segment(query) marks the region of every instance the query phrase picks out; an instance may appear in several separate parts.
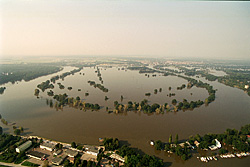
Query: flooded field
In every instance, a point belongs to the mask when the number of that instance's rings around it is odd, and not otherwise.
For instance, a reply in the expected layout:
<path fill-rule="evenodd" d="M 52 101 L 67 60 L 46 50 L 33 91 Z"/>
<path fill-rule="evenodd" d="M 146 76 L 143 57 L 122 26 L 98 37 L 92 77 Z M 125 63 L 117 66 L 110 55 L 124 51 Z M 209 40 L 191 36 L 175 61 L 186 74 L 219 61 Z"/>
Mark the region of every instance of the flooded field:
<path fill-rule="evenodd" d="M 235 128 L 239 129 L 242 125 L 249 124 L 250 110 L 250 97 L 242 91 L 236 88 L 232 88 L 219 83 L 206 81 L 202 78 L 199 79 L 212 85 L 217 90 L 215 101 L 207 106 L 203 105 L 193 110 L 174 112 L 170 112 L 162 114 L 147 114 L 131 111 L 124 113 L 115 114 L 106 112 L 105 107 L 114 108 L 114 100 L 124 104 L 130 101 L 139 102 L 146 98 L 150 104 L 157 103 L 162 104 L 167 103 L 171 104 L 172 98 L 181 101 L 186 98 L 188 101 L 203 100 L 208 97 L 208 93 L 205 89 L 194 87 L 187 89 L 177 90 L 177 88 L 183 84 L 188 84 L 186 80 L 173 76 L 163 76 L 157 73 L 155 78 L 149 73 L 149 77 L 139 73 L 138 71 L 122 70 L 116 67 L 110 68 L 100 68 L 100 72 L 103 80 L 103 85 L 110 90 L 106 93 L 89 85 L 88 80 L 100 83 L 96 73 L 96 69 L 88 67 L 73 75 L 68 76 L 63 80 L 57 81 L 53 90 L 55 94 L 66 93 L 71 97 L 80 96 L 81 99 L 89 103 L 99 104 L 102 108 L 98 111 L 84 111 L 66 106 L 61 110 L 57 110 L 49 107 L 46 103 L 46 99 L 53 99 L 47 95 L 47 90 L 41 92 L 38 99 L 34 94 L 34 90 L 38 84 L 51 78 L 51 77 L 74 69 L 74 67 L 65 67 L 63 71 L 27 82 L 22 81 L 17 84 L 5 84 L 7 89 L 0 97 L 0 107 L 2 116 L 8 121 L 14 122 L 19 126 L 23 126 L 26 134 L 40 136 L 66 142 L 75 142 L 91 144 L 98 144 L 98 137 L 116 137 L 120 140 L 127 143 L 143 152 L 160 157 L 168 164 L 165 165 L 178 166 L 188 165 L 191 166 L 199 166 L 203 164 L 197 160 L 195 156 L 189 160 L 185 162 L 174 156 L 170 157 L 167 153 L 155 151 L 149 144 L 149 140 L 158 140 L 167 141 L 170 134 L 174 135 L 179 133 L 179 140 L 186 139 L 191 135 L 209 133 L 219 133 L 223 132 L 228 128 Z M 235 166 L 246 166 L 250 163 L 250 158 L 220 160 L 217 162 L 210 162 L 205 165 L 212 166 L 226 166 L 229 164 Z M 63 89 L 59 89 L 58 82 L 60 82 L 66 87 Z M 8 132 L 12 130 L 11 126 L 5 127 L 4 131 Z M 154 89 L 162 88 L 162 92 L 154 93 Z M 171 92 L 177 94 L 171 97 L 167 96 Z M 144 94 L 148 92 L 152 94 L 148 97 Z M 71 90 L 67 89 L 70 85 L 73 89 Z M 90 96 L 84 96 L 87 91 Z M 124 98 L 121 102 L 121 94 Z M 109 99 L 105 100 L 106 95 Z"/>

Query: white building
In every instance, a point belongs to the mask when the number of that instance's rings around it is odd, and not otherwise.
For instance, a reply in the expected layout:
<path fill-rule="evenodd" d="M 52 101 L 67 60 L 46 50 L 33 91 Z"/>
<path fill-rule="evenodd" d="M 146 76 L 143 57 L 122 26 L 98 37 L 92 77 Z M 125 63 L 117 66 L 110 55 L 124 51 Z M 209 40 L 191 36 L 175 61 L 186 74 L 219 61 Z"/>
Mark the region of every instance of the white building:
<path fill-rule="evenodd" d="M 97 147 L 88 145 L 85 145 L 84 147 L 87 154 L 91 154 L 92 155 L 97 156 L 99 152 L 99 149 Z"/>
<path fill-rule="evenodd" d="M 221 148 L 221 143 L 216 139 L 215 138 L 216 146 L 217 148 Z"/>
<path fill-rule="evenodd" d="M 214 145 L 209 146 L 210 150 L 215 150 L 221 148 L 221 144 L 216 138 L 215 140 L 216 144 Z"/>
<path fill-rule="evenodd" d="M 48 142 L 44 142 L 44 143 L 40 145 L 41 150 L 42 149 L 45 149 L 51 151 L 53 151 L 55 147 L 55 144 L 53 143 Z"/>
<path fill-rule="evenodd" d="M 24 151 L 32 145 L 32 141 L 28 140 L 30 141 L 28 141 L 16 148 L 16 152 L 20 153 L 20 152 Z"/>
<path fill-rule="evenodd" d="M 245 85 L 245 89 L 248 89 L 249 87 L 249 85 Z"/>

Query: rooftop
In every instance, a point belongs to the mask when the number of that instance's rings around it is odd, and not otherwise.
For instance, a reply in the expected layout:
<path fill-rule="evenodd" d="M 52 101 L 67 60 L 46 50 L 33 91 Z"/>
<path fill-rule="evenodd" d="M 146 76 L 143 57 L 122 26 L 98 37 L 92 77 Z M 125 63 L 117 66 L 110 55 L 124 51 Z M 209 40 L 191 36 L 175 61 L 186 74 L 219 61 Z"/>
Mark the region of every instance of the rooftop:
<path fill-rule="evenodd" d="M 47 155 L 45 154 L 40 152 L 34 151 L 30 151 L 26 154 L 29 155 L 40 158 L 42 158 Z"/>
<path fill-rule="evenodd" d="M 41 144 L 41 146 L 49 148 L 53 148 L 52 149 L 56 146 L 55 145 L 54 143 L 44 142 L 45 143 Z"/>
<path fill-rule="evenodd" d="M 52 158 L 52 163 L 57 164 L 62 164 L 60 163 L 64 160 L 62 158 L 56 157 L 53 159 Z"/>
<path fill-rule="evenodd" d="M 19 146 L 18 149 L 22 150 L 22 149 L 27 147 L 28 146 L 32 144 L 32 141 L 28 140 L 28 141 Z"/>
<path fill-rule="evenodd" d="M 92 152 L 99 153 L 99 149 L 97 147 L 89 145 L 84 145 L 85 150 L 88 151 Z"/>
<path fill-rule="evenodd" d="M 70 149 L 66 149 L 65 153 L 68 155 L 73 156 L 74 156 L 78 155 L 78 151 L 75 151 Z"/>

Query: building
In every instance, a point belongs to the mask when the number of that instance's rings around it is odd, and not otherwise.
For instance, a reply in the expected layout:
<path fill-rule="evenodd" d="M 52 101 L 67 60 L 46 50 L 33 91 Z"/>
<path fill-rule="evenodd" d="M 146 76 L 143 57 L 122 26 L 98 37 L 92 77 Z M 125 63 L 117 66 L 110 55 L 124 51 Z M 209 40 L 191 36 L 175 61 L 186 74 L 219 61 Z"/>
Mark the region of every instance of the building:
<path fill-rule="evenodd" d="M 216 144 L 214 145 L 209 146 L 210 150 L 215 150 L 221 148 L 221 144 L 216 138 L 215 140 Z"/>
<path fill-rule="evenodd" d="M 56 156 L 61 154 L 62 152 L 62 150 L 58 150 L 54 152 L 53 155 L 57 155 Z"/>
<path fill-rule="evenodd" d="M 219 149 L 214 145 L 210 145 L 212 146 L 208 146 L 210 150 L 214 150 Z"/>
<path fill-rule="evenodd" d="M 115 159 L 124 163 L 125 161 L 125 159 L 119 155 L 115 153 L 111 155 L 110 154 L 110 158 Z"/>
<path fill-rule="evenodd" d="M 78 151 L 73 150 L 69 149 L 66 149 L 65 154 L 68 156 L 73 158 L 78 155 Z"/>
<path fill-rule="evenodd" d="M 85 145 L 84 148 L 85 148 L 85 152 L 88 154 L 90 154 L 96 156 L 98 155 L 99 151 L 99 149 L 97 147 L 89 145 Z"/>
<path fill-rule="evenodd" d="M 196 146 L 197 147 L 198 147 L 200 143 L 196 140 L 194 143 Z"/>
<path fill-rule="evenodd" d="M 55 147 L 55 144 L 50 142 L 45 142 L 39 146 L 41 147 L 39 148 L 44 149 L 49 151 L 53 151 Z"/>
<path fill-rule="evenodd" d="M 245 85 L 245 89 L 248 89 L 249 87 L 249 85 Z"/>
<path fill-rule="evenodd" d="M 217 148 L 221 148 L 221 143 L 216 139 L 215 138 L 216 146 Z"/>
<path fill-rule="evenodd" d="M 57 165 L 58 165 L 58 166 L 62 163 L 63 159 L 58 157 L 56 157 L 52 159 L 52 164 Z"/>
<path fill-rule="evenodd" d="M 32 158 L 33 158 L 40 160 L 44 160 L 42 159 L 46 158 L 46 156 L 49 156 L 45 154 L 40 152 L 34 151 L 29 151 L 29 153 L 28 151 L 26 155 Z"/>
<path fill-rule="evenodd" d="M 24 151 L 32 145 L 32 141 L 28 140 L 30 141 L 28 141 L 16 148 L 16 152 L 20 153 L 20 152 Z"/>

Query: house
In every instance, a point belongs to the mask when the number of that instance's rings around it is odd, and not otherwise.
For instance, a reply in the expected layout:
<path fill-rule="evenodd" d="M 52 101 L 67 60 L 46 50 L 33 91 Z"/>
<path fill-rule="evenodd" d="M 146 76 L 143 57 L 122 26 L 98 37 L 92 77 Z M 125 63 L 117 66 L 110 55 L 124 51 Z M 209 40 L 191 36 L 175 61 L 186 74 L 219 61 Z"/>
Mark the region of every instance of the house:
<path fill-rule="evenodd" d="M 32 158 L 34 158 L 40 160 L 44 159 L 46 156 L 49 156 L 45 154 L 40 152 L 34 151 L 29 151 L 29 153 L 28 151 L 26 155 Z"/>
<path fill-rule="evenodd" d="M 185 144 L 186 143 L 180 143 L 179 145 L 183 148 L 184 148 Z"/>
<path fill-rule="evenodd" d="M 216 138 L 215 140 L 216 144 L 214 145 L 209 146 L 210 151 L 211 150 L 215 150 L 221 148 L 221 144 Z"/>
<path fill-rule="evenodd" d="M 196 140 L 194 143 L 196 146 L 197 147 L 198 147 L 200 143 Z"/>
<path fill-rule="evenodd" d="M 58 165 L 58 166 L 62 163 L 63 159 L 58 157 L 56 157 L 52 159 L 52 164 L 57 165 Z"/>
<path fill-rule="evenodd" d="M 217 148 L 221 148 L 221 143 L 216 139 L 215 138 L 216 146 Z"/>
<path fill-rule="evenodd" d="M 110 154 L 110 158 L 115 159 L 124 163 L 125 161 L 125 159 L 119 155 L 115 153 L 111 155 Z"/>
<path fill-rule="evenodd" d="M 65 154 L 68 156 L 73 158 L 78 155 L 78 151 L 73 150 L 69 149 L 66 149 Z"/>
<path fill-rule="evenodd" d="M 88 155 L 89 154 L 97 156 L 99 152 L 99 149 L 97 147 L 89 145 L 84 145 L 85 151 Z"/>
<path fill-rule="evenodd" d="M 214 145 L 210 145 L 212 146 L 208 146 L 210 150 L 216 150 L 218 148 Z"/>
<path fill-rule="evenodd" d="M 249 87 L 249 85 L 245 85 L 245 89 L 248 89 Z"/>
<path fill-rule="evenodd" d="M 44 149 L 49 151 L 53 151 L 55 147 L 55 144 L 50 142 L 45 142 L 39 146 L 41 147 L 39 148 Z"/>
<path fill-rule="evenodd" d="M 26 150 L 28 148 L 32 145 L 32 141 L 28 140 L 30 141 L 28 141 L 16 148 L 16 152 L 19 153 Z"/>

